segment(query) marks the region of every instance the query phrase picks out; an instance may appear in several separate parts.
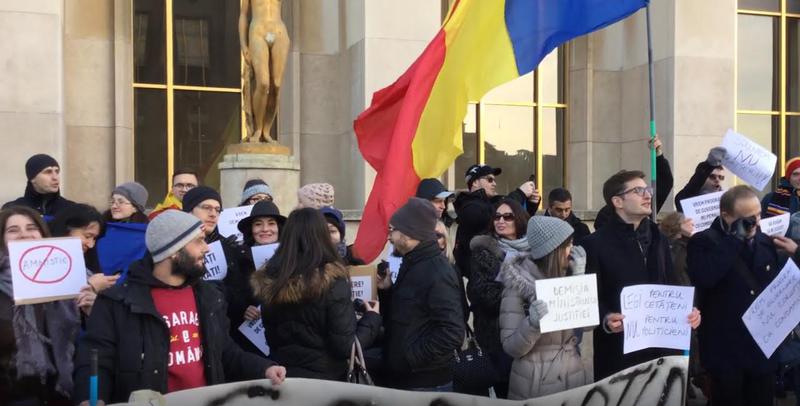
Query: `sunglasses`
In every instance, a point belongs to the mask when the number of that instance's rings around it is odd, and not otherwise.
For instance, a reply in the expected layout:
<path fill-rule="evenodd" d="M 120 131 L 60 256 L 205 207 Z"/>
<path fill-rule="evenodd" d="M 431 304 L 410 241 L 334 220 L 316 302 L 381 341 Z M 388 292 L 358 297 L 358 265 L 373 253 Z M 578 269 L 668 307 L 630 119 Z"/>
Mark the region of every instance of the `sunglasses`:
<path fill-rule="evenodd" d="M 496 178 L 493 176 L 487 176 L 480 179 L 483 179 L 490 183 L 496 183 Z"/>
<path fill-rule="evenodd" d="M 507 222 L 512 222 L 515 218 L 513 213 L 495 213 L 493 217 L 494 221 L 498 221 L 502 219 Z"/>

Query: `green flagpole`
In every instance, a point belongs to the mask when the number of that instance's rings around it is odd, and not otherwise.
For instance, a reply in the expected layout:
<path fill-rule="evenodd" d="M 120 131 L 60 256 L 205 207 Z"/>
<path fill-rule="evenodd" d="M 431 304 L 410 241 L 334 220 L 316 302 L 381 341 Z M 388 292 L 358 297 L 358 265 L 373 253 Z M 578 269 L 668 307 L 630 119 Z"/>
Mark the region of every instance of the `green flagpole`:
<path fill-rule="evenodd" d="M 658 209 L 658 204 L 656 196 L 657 185 L 656 156 L 655 140 L 656 136 L 656 126 L 654 102 L 654 71 L 652 45 L 652 41 L 650 11 L 649 1 L 646 7 L 646 23 L 647 35 L 648 57 L 649 89 L 650 125 L 650 129 L 651 149 L 650 153 L 651 161 L 651 186 L 653 190 L 652 203 L 652 219 L 655 223 Z"/>

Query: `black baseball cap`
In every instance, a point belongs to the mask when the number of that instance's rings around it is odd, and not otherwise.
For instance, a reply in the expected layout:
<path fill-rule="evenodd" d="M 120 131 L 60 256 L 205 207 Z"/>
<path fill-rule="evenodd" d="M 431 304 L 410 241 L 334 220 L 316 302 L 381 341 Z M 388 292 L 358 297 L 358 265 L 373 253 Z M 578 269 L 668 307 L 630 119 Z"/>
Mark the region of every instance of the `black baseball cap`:
<path fill-rule="evenodd" d="M 453 192 L 448 191 L 442 183 L 438 179 L 432 178 L 425 178 L 419 184 L 415 196 L 421 198 L 428 200 L 432 200 L 436 198 L 445 199 L 453 195 Z"/>
<path fill-rule="evenodd" d="M 499 176 L 502 172 L 502 168 L 494 168 L 490 166 L 486 165 L 471 165 L 465 174 L 465 179 L 468 186 L 475 180 L 488 175 L 492 175 Z"/>

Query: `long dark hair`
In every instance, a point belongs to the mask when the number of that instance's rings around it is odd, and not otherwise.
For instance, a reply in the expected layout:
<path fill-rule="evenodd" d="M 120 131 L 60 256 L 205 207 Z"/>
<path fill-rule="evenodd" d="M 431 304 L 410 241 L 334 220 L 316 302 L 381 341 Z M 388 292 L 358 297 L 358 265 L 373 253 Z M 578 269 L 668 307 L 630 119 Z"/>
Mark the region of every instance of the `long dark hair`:
<path fill-rule="evenodd" d="M 565 250 L 573 243 L 573 236 L 571 235 L 556 248 L 544 257 L 534 261 L 539 269 L 546 278 L 564 277 L 569 273 L 569 269 L 565 269 L 569 266 L 569 260 L 567 259 L 567 263 L 562 263 Z"/>
<path fill-rule="evenodd" d="M 0 212 L 0 250 L 7 254 L 7 241 L 5 241 L 5 228 L 10 217 L 17 215 L 21 215 L 30 218 L 40 231 L 42 238 L 50 238 L 50 232 L 40 213 L 26 206 L 12 206 L 1 211 Z"/>
<path fill-rule="evenodd" d="M 318 210 L 311 208 L 303 208 L 292 211 L 280 232 L 279 239 L 280 244 L 273 257 L 267 263 L 265 271 L 268 277 L 275 280 L 273 292 L 278 292 L 287 286 L 291 279 L 296 277 L 311 279 L 323 272 L 326 264 L 334 263 L 342 266 L 342 260 L 331 240 L 326 221 L 323 216 Z"/>
<path fill-rule="evenodd" d="M 527 231 L 527 224 L 530 218 L 530 216 L 518 201 L 510 198 L 504 198 L 493 206 L 492 217 L 494 220 L 494 216 L 498 208 L 503 205 L 508 205 L 514 216 L 515 233 L 516 233 L 515 239 L 518 239 L 526 235 Z M 494 222 L 493 219 L 490 227 L 489 234 L 496 238 L 500 237 L 495 233 Z"/>
<path fill-rule="evenodd" d="M 50 224 L 51 233 L 55 237 L 63 237 L 68 236 L 71 230 L 87 227 L 93 222 L 97 222 L 100 227 L 99 233 L 96 238 L 96 242 L 104 236 L 105 232 L 105 222 L 102 215 L 93 206 L 86 204 L 75 204 L 61 210 Z M 97 252 L 97 244 L 84 254 L 85 266 L 94 273 L 98 273 L 102 272 Z"/>

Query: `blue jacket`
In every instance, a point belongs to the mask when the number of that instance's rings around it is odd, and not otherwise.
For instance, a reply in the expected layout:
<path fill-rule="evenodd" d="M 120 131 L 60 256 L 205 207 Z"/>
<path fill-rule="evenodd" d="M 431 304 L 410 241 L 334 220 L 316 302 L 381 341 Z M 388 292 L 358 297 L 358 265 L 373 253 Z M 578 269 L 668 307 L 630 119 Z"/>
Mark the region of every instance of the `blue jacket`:
<path fill-rule="evenodd" d="M 767 359 L 754 340 L 742 320 L 742 316 L 760 293 L 752 290 L 748 283 L 735 268 L 737 257 L 745 263 L 759 289 L 763 290 L 781 271 L 779 255 L 769 236 L 759 231 L 755 237 L 750 249 L 741 241 L 724 231 L 722 221 L 719 216 L 710 228 L 693 236 L 689 242 L 687 251 L 688 274 L 696 290 L 696 295 L 703 318 L 698 331 L 701 362 L 706 369 L 713 371 L 748 369 L 753 372 L 765 372 L 776 367 L 774 362 Z"/>

